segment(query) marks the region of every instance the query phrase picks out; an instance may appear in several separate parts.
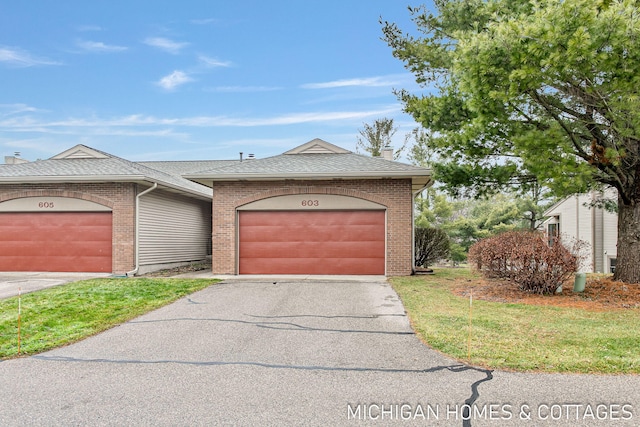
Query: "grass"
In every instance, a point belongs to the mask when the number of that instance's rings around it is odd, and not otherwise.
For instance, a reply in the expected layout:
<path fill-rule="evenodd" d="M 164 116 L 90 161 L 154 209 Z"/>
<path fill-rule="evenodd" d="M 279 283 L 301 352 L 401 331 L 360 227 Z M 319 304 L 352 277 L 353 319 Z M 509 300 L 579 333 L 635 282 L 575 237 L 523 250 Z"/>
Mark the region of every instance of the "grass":
<path fill-rule="evenodd" d="M 182 297 L 207 287 L 218 280 L 211 279 L 113 278 L 87 280 L 50 288 L 36 292 L 23 295 L 21 299 L 21 355 L 34 354 L 78 341 L 172 302 Z M 0 301 L 0 360 L 18 356 L 18 296 Z"/>
<path fill-rule="evenodd" d="M 465 268 L 453 269 L 437 269 L 434 275 L 392 278 L 392 285 L 401 298 L 416 332 L 424 342 L 433 348 L 461 361 L 492 369 L 527 371 L 575 373 L 640 374 L 640 341 L 637 336 L 640 329 L 640 309 L 615 309 L 604 311 L 591 311 L 583 309 L 512 303 L 504 303 L 473 300 L 471 311 L 469 298 L 454 295 L 452 289 L 463 286 L 473 287 L 477 282 L 477 276 Z M 468 354 L 469 325 L 470 313 L 472 322 L 471 333 L 471 356 L 469 361 Z"/>

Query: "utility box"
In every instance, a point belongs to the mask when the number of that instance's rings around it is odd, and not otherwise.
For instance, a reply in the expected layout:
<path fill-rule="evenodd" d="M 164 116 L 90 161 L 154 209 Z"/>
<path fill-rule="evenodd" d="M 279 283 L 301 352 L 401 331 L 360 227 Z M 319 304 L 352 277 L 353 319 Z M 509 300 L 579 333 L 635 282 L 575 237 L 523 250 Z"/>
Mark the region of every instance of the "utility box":
<path fill-rule="evenodd" d="M 586 274 L 584 273 L 576 273 L 574 282 L 574 286 L 573 291 L 576 292 L 583 292 L 585 288 L 586 280 Z"/>

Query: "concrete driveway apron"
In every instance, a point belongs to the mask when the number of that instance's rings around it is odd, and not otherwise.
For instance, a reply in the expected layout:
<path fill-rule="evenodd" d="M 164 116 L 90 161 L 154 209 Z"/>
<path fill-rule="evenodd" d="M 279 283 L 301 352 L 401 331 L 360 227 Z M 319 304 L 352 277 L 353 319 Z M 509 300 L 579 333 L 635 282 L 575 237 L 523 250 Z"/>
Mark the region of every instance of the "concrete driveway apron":
<path fill-rule="evenodd" d="M 494 372 L 468 366 L 445 357 L 423 345 L 413 333 L 397 295 L 383 279 L 363 281 L 344 280 L 284 279 L 276 280 L 238 279 L 226 281 L 80 343 L 32 357 L 0 362 L 0 426 L 45 425 L 155 425 L 178 426 L 211 425 L 265 426 L 270 425 L 440 425 L 444 426 L 529 425 L 640 425 L 640 377 L 632 376 L 543 375 Z"/>

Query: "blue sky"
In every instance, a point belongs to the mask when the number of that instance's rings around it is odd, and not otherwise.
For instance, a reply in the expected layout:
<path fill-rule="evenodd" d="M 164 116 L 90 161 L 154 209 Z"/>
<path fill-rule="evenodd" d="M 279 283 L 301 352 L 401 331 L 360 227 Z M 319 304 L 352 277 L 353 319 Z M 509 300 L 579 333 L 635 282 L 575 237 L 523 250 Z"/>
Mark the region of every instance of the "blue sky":
<path fill-rule="evenodd" d="M 262 157 L 278 154 L 317 137 L 354 151 L 359 128 L 382 117 L 393 118 L 399 128 L 395 140 L 398 147 L 415 124 L 391 90 L 402 88 L 417 92 L 421 89 L 383 41 L 379 18 L 394 22 L 407 31 L 414 29 L 406 3 L 402 0 L 292 0 L 126 1 L 122 0 L 6 1 L 0 9 L 0 156 L 19 152 L 26 160 L 44 159 L 80 143 L 132 160 L 235 159 L 240 151 Z"/>

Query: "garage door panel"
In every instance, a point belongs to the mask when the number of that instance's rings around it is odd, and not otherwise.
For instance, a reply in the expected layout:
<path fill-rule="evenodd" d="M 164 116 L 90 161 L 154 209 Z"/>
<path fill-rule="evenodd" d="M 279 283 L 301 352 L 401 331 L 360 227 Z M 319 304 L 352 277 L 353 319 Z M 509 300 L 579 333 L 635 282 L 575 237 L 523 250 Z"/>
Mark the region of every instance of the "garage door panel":
<path fill-rule="evenodd" d="M 386 236 L 384 211 L 242 211 L 239 215 L 239 274 L 385 274 L 385 244 Z"/>
<path fill-rule="evenodd" d="M 95 257 L 82 255 L 83 256 L 32 256 L 27 258 L 23 256 L 19 257 L 7 257 L 7 261 L 11 263 L 12 268 L 11 271 L 59 271 L 50 269 L 50 265 L 63 265 L 70 266 L 63 272 L 110 272 L 112 269 L 96 271 L 94 266 L 103 260 L 102 256 Z"/>
<path fill-rule="evenodd" d="M 358 241 L 377 241 L 384 240 L 384 229 L 381 229 L 380 225 L 350 225 L 341 224 L 337 225 L 314 225 L 306 227 L 298 225 L 294 226 L 278 225 L 280 226 L 243 226 L 241 231 L 240 240 L 246 242 L 290 242 L 294 241 L 307 242 L 316 242 L 339 241 L 349 242 Z"/>
<path fill-rule="evenodd" d="M 266 256 L 270 258 L 311 258 L 320 259 L 346 257 L 349 258 L 365 258 L 378 257 L 384 253 L 384 243 L 376 242 L 319 242 L 311 244 L 307 242 L 247 242 L 243 244 L 242 258 L 258 258 Z"/>
<path fill-rule="evenodd" d="M 273 226 L 285 224 L 293 226 L 298 225 L 306 226 L 311 225 L 324 225 L 379 224 L 380 214 L 384 211 L 243 211 L 242 216 L 243 225 Z M 341 213 L 336 216 L 337 212 Z M 277 215 L 270 215 L 275 213 Z"/>
<path fill-rule="evenodd" d="M 58 243 L 65 243 L 64 254 L 72 256 L 105 256 L 105 245 L 101 242 L 74 242 L 54 241 L 45 243 L 41 242 L 37 245 L 33 245 L 38 242 L 28 241 L 30 242 L 21 241 L 23 242 L 10 242 L 6 245 L 0 245 L 0 257 L 22 256 L 26 257 L 31 256 L 45 256 L 52 257 L 59 256 L 61 252 Z"/>
<path fill-rule="evenodd" d="M 112 216 L 110 212 L 16 212 L 16 213 L 0 213 L 0 271 L 49 271 L 72 272 L 110 272 L 112 268 Z"/>
<path fill-rule="evenodd" d="M 380 271 L 379 265 L 384 264 L 384 258 L 364 259 L 324 258 L 321 262 L 316 258 L 297 258 L 295 263 L 292 264 L 289 260 L 281 258 L 260 258 L 244 265 L 241 264 L 242 274 L 307 274 L 316 275 L 339 274 L 359 275 L 384 274 L 384 271 Z M 332 266 L 329 270 L 327 267 L 328 264 Z"/>
<path fill-rule="evenodd" d="M 1 241 L 11 245 L 28 243 L 32 245 L 36 242 L 46 242 L 50 244 L 56 243 L 70 243 L 77 242 L 80 238 L 82 242 L 103 242 L 112 238 L 112 232 L 110 228 L 98 229 L 67 227 L 67 229 L 73 229 L 73 232 L 61 233 L 60 228 L 50 227 L 40 228 L 36 234 L 33 227 L 21 233 L 10 233 L 6 234 L 0 238 Z"/>

